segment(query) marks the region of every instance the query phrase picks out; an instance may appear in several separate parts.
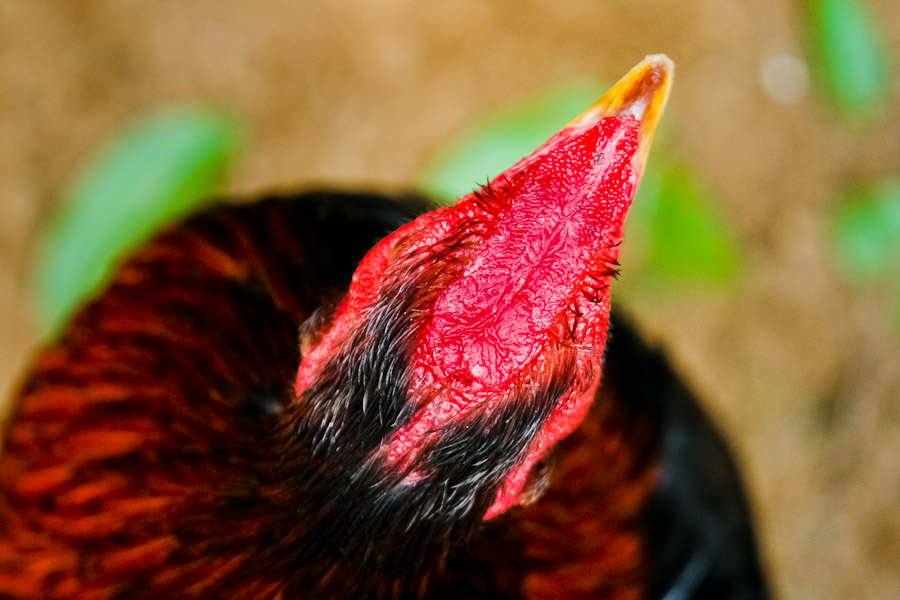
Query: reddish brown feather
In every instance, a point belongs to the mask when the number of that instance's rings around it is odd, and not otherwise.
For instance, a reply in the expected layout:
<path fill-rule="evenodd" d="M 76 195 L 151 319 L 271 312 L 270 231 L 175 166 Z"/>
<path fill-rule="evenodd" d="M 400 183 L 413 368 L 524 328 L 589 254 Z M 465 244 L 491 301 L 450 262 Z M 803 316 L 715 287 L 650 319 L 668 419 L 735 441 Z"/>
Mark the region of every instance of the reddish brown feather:
<path fill-rule="evenodd" d="M 487 525 L 476 552 L 491 555 L 497 574 L 508 568 L 515 590 L 507 590 L 502 597 L 523 597 L 535 600 L 603 598 L 625 600 L 644 597 L 649 569 L 646 542 L 642 534 L 641 517 L 658 476 L 658 458 L 654 450 L 656 431 L 649 423 L 631 418 L 612 387 L 602 385 L 590 411 L 578 429 L 560 443 L 554 453 L 552 473 L 547 490 L 533 505 L 516 508 Z"/>
<path fill-rule="evenodd" d="M 3 516 L 0 549 L 0 597 L 109 597 L 130 592 L 124 581 L 141 581 L 152 574 L 158 585 L 152 594 L 216 580 L 213 574 L 234 571 L 242 561 L 239 553 L 221 550 L 185 563 L 171 561 L 185 541 L 172 535 L 190 515 L 219 509 L 214 490 L 245 485 L 235 477 L 248 469 L 233 469 L 235 447 L 260 445 L 257 432 L 232 414 L 246 387 L 278 377 L 289 384 L 295 363 L 294 329 L 320 298 L 292 298 L 278 276 L 268 273 L 280 263 L 266 259 L 253 246 L 274 246 L 268 231 L 258 229 L 266 214 L 245 220 L 224 209 L 172 231 L 139 252 L 124 266 L 110 290 L 76 318 L 65 339 L 39 356 L 24 389 L 0 464 L 4 487 L 0 503 Z M 294 312 L 294 319 L 279 315 L 268 300 L 260 303 L 264 325 L 285 324 L 282 336 L 253 331 L 241 334 L 244 314 L 227 303 L 229 290 L 279 281 L 275 301 Z M 246 514 L 240 528 L 195 526 L 220 547 L 254 531 L 254 519 Z M 294 250 L 275 245 L 272 251 L 295 263 Z M 276 584 L 254 581 L 250 587 L 275 591 Z M 254 362 L 250 350 L 259 343 L 263 356 Z M 134 588 L 135 598 L 151 592 Z"/>

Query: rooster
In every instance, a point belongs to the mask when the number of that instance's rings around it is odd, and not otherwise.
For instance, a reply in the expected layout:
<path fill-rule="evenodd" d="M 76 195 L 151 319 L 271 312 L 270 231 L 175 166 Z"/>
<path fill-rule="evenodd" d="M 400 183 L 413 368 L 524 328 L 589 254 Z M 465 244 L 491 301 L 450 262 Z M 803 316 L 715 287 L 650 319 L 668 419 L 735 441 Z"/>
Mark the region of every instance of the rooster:
<path fill-rule="evenodd" d="M 528 157 L 456 204 L 431 211 L 421 199 L 321 191 L 211 208 L 164 232 L 127 259 L 106 291 L 77 314 L 60 340 L 38 355 L 7 427 L 0 467 L 0 598 L 147 599 L 151 598 L 332 599 L 763 598 L 766 593 L 744 495 L 725 446 L 662 357 L 644 345 L 623 318 L 610 315 L 609 283 L 616 272 L 622 226 L 671 82 L 671 62 L 653 55 L 638 65 L 601 100 Z"/>

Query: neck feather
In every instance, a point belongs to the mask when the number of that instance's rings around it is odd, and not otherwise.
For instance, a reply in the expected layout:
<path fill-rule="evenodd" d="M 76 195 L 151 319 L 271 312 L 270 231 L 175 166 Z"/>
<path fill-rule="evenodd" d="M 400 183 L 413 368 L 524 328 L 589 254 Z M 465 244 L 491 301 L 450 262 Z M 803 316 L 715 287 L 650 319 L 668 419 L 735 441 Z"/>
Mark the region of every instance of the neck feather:
<path fill-rule="evenodd" d="M 392 437 L 414 419 L 423 401 L 411 396 L 412 362 L 419 325 L 405 316 L 428 302 L 429 286 L 414 281 L 398 289 L 383 290 L 364 323 L 352 329 L 286 411 L 283 424 L 285 448 L 277 476 L 291 531 L 284 536 L 285 550 L 310 580 L 301 583 L 312 588 L 329 585 L 350 596 L 386 583 L 412 594 L 441 572 L 449 551 L 465 545 L 478 528 L 506 479 L 522 461 L 548 415 L 571 386 L 572 365 L 563 360 L 546 385 L 538 386 L 513 402 L 500 402 L 499 409 L 478 411 L 459 421 L 452 421 L 418 440 L 417 452 L 412 462 L 392 461 L 386 449 Z"/>

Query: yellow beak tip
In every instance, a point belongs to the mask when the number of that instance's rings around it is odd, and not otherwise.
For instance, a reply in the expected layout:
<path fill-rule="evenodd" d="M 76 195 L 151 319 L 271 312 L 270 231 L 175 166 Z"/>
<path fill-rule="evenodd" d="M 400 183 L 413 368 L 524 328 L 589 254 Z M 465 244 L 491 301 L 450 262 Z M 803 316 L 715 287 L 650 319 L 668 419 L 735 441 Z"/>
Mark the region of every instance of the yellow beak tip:
<path fill-rule="evenodd" d="M 614 85 L 605 95 L 586 111 L 569 123 L 566 127 L 577 127 L 590 126 L 607 117 L 633 116 L 640 121 L 640 147 L 636 156 L 637 160 L 636 165 L 639 171 L 643 168 L 652 138 L 668 98 L 674 71 L 674 62 L 665 54 L 653 54 L 647 56 Z"/>

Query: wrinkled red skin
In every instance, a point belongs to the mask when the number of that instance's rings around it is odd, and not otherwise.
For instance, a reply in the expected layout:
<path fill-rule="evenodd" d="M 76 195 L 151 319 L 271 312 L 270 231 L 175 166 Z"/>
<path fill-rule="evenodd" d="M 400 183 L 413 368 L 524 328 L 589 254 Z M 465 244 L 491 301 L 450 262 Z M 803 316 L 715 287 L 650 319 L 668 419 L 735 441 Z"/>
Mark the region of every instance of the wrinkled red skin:
<path fill-rule="evenodd" d="M 351 329 L 363 320 L 367 309 L 392 278 L 409 278 L 411 269 L 439 269 L 444 263 L 411 261 L 454 240 L 464 239 L 450 248 L 450 258 L 462 265 L 449 281 L 436 271 L 433 284 L 441 288 L 427 323 L 422 328 L 414 359 L 414 379 L 409 393 L 421 406 L 411 422 L 395 434 L 385 450 L 390 461 L 409 462 L 430 432 L 488 403 L 506 401 L 554 356 L 558 344 L 577 345 L 579 385 L 563 398 L 544 424 L 525 460 L 513 471 L 485 517 L 490 518 L 517 504 L 530 471 L 555 443 L 573 431 L 583 419 L 597 386 L 609 317 L 609 281 L 614 272 L 624 219 L 635 189 L 637 176 L 631 163 L 638 145 L 639 120 L 627 116 L 605 118 L 593 125 L 567 128 L 491 183 L 485 190 L 465 197 L 458 204 L 425 215 L 387 237 L 366 256 L 355 273 L 348 297 L 337 312 L 334 326 L 300 366 L 297 381 L 298 392 L 314 379 L 318 368 Z"/>

